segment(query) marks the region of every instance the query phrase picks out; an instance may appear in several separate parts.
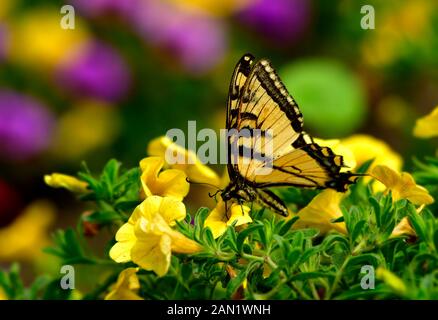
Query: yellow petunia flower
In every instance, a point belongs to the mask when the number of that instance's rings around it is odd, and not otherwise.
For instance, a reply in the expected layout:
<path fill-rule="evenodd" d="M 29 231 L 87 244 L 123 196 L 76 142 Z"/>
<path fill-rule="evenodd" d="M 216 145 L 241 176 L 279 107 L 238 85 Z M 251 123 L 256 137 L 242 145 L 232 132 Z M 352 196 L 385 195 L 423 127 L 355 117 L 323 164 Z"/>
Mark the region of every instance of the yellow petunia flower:
<path fill-rule="evenodd" d="M 396 225 L 391 234 L 391 237 L 396 237 L 404 235 L 411 236 L 415 236 L 416 234 L 414 230 L 410 224 L 408 219 L 407 217 L 403 217 L 400 222 Z"/>
<path fill-rule="evenodd" d="M 236 222 L 235 226 L 242 225 L 253 222 L 249 214 L 250 208 L 246 206 L 233 203 L 229 206 L 228 211 L 230 214 L 228 217 L 225 207 L 225 201 L 220 200 L 204 222 L 204 226 L 210 228 L 213 234 L 214 238 L 218 238 L 220 236 L 226 231 L 227 227 L 232 225 Z"/>
<path fill-rule="evenodd" d="M 438 136 L 438 105 L 431 113 L 417 120 L 413 132 L 414 136 L 421 138 L 429 138 L 433 137 Z"/>
<path fill-rule="evenodd" d="M 315 196 L 309 204 L 298 212 L 299 219 L 294 223 L 293 228 L 295 229 L 310 228 L 316 228 L 320 230 L 322 234 L 323 234 L 331 230 L 336 230 L 341 233 L 346 234 L 347 230 L 344 222 L 334 223 L 332 221 L 342 216 L 342 212 L 340 206 L 343 194 L 331 189 L 326 189 L 316 196 Z"/>
<path fill-rule="evenodd" d="M 183 171 L 175 169 L 170 169 L 161 171 L 164 165 L 164 159 L 159 157 L 148 157 L 140 161 L 140 167 L 142 171 L 141 181 L 146 198 L 153 195 L 166 196 L 170 196 L 175 198 L 181 200 L 188 194 L 190 186 L 186 179 L 187 177 Z"/>
<path fill-rule="evenodd" d="M 174 225 L 178 221 L 184 219 L 186 212 L 184 204 L 174 198 L 170 197 L 163 198 L 158 196 L 150 196 L 135 209 L 128 222 L 119 229 L 116 235 L 116 244 L 110 249 L 110 257 L 115 261 L 119 263 L 132 261 L 144 269 L 154 271 L 157 275 L 162 276 L 167 273 L 170 263 L 171 253 L 173 252 L 189 254 L 199 252 L 202 248 L 199 244 L 171 228 L 170 225 Z"/>
<path fill-rule="evenodd" d="M 343 157 L 343 159 L 345 167 L 341 169 L 341 171 L 352 170 L 356 167 L 356 160 L 354 155 L 352 151 L 347 147 L 338 139 L 334 139 L 326 140 L 315 138 L 314 141 L 321 146 L 329 147 L 336 155 L 339 155 Z"/>
<path fill-rule="evenodd" d="M 3 300 L 8 300 L 8 297 L 2 288 L 0 286 L 0 301 Z"/>
<path fill-rule="evenodd" d="M 53 67 L 65 59 L 73 58 L 75 53 L 88 40 L 88 34 L 85 29 L 82 21 L 76 17 L 75 22 L 75 29 L 64 30 L 60 26 L 61 15 L 58 11 L 46 8 L 42 9 L 29 11 L 14 22 L 11 29 L 12 49 L 12 57 L 20 62 L 22 62 L 29 66 L 41 68 Z"/>
<path fill-rule="evenodd" d="M 407 289 L 405 284 L 404 283 L 400 278 L 390 271 L 381 267 L 378 267 L 376 271 L 376 277 L 384 282 L 393 290 L 398 294 L 400 295 L 404 295 L 407 293 Z"/>
<path fill-rule="evenodd" d="M 416 205 L 430 204 L 434 202 L 433 198 L 424 187 L 417 185 L 414 180 L 412 176 L 408 173 L 404 172 L 400 174 L 387 166 L 379 165 L 374 168 L 371 173 L 372 177 L 378 180 L 386 186 L 386 192 L 391 191 L 394 202 L 401 199 L 406 199 Z"/>
<path fill-rule="evenodd" d="M 373 159 L 374 159 L 368 171 L 370 171 L 377 165 L 385 165 L 397 171 L 401 170 L 403 163 L 402 157 L 394 151 L 383 141 L 368 135 L 361 134 L 357 134 L 341 140 L 341 144 L 346 148 L 348 148 L 353 154 L 358 168 L 367 161 Z M 383 191 L 385 188 L 380 182 L 376 181 L 372 185 L 374 192 Z M 371 177 L 364 177 L 363 180 L 366 183 L 370 181 Z"/>
<path fill-rule="evenodd" d="M 217 17 L 222 17 L 231 15 L 241 10 L 252 2 L 249 0 L 224 0 L 220 1 L 212 0 L 190 0 L 186 1 L 166 0 L 170 3 L 185 11 L 196 13 L 196 14 L 209 15 Z"/>
<path fill-rule="evenodd" d="M 86 193 L 90 190 L 87 189 L 88 185 L 87 183 L 76 178 L 72 176 L 58 173 L 52 173 L 52 174 L 44 176 L 44 180 L 47 185 L 54 188 L 64 188 L 74 193 L 81 194 Z"/>
<path fill-rule="evenodd" d="M 186 215 L 186 210 L 183 203 L 171 197 L 167 197 L 163 198 L 158 196 L 149 197 L 139 205 L 135 209 L 128 221 L 117 232 L 115 237 L 117 242 L 112 248 L 110 252 L 111 258 L 117 262 L 127 262 L 131 260 L 131 256 L 130 252 L 136 241 L 134 230 L 136 224 L 143 215 L 150 220 L 152 214 L 157 213 L 162 214 L 165 222 L 170 225 L 175 225 L 176 221 L 180 221 L 184 219 Z"/>
<path fill-rule="evenodd" d="M 42 249 L 50 243 L 48 232 L 55 219 L 55 208 L 51 203 L 43 200 L 39 200 L 32 203 L 9 225 L 0 229 L 0 261 L 14 261 L 18 260 L 27 261 L 34 261 L 42 255 Z"/>
<path fill-rule="evenodd" d="M 374 159 L 371 168 L 375 167 L 377 165 L 385 165 L 397 171 L 401 170 L 403 163 L 402 157 L 390 148 L 390 146 L 383 141 L 375 138 L 369 135 L 361 134 L 357 134 L 341 140 L 341 144 L 352 152 L 358 167 L 360 166 L 370 159 Z"/>
<path fill-rule="evenodd" d="M 150 156 L 158 156 L 166 160 L 166 157 L 171 157 L 177 159 L 182 159 L 181 163 L 173 163 L 165 162 L 173 169 L 178 169 L 184 171 L 189 179 L 194 182 L 203 183 L 207 183 L 219 186 L 221 181 L 217 173 L 201 162 L 193 151 L 187 150 L 173 142 L 173 141 L 166 136 L 161 136 L 151 141 L 148 146 L 147 151 Z"/>
<path fill-rule="evenodd" d="M 81 158 L 84 158 L 87 154 L 96 150 L 110 145 L 118 135 L 120 127 L 120 119 L 117 110 L 106 103 L 93 100 L 85 100 L 76 104 L 71 108 L 59 117 L 56 129 L 54 135 L 54 141 L 51 150 L 52 155 L 57 158 L 70 161 Z"/>
<path fill-rule="evenodd" d="M 138 278 L 136 274 L 139 268 L 128 268 L 119 273 L 117 281 L 112 287 L 110 292 L 105 296 L 105 300 L 145 300 L 140 297 L 137 293 L 140 288 L 140 284 Z"/>

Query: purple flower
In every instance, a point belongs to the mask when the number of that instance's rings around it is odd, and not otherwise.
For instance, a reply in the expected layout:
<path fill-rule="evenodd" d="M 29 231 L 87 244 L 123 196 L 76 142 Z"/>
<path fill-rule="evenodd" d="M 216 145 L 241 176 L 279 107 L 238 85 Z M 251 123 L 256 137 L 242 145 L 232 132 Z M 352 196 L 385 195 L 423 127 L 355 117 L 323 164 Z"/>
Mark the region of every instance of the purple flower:
<path fill-rule="evenodd" d="M 9 159 L 13 159 L 20 160 L 28 158 L 44 150 L 49 146 L 54 122 L 52 114 L 41 104 L 32 98 L 9 90 L 0 90 L 0 156 Z"/>
<path fill-rule="evenodd" d="M 137 11 L 133 12 L 132 20 L 136 28 L 146 41 L 166 50 L 172 56 L 177 59 L 184 68 L 188 71 L 196 74 L 205 72 L 215 67 L 218 62 L 222 59 L 226 50 L 227 42 L 224 24 L 220 20 L 199 14 L 182 11 L 178 7 L 152 0 L 145 0 L 142 5 Z"/>
<path fill-rule="evenodd" d="M 110 15 L 114 14 L 123 18 L 128 18 L 132 12 L 138 9 L 139 5 L 139 0 L 73 0 L 73 6 L 86 16 L 91 17 L 96 17 L 106 15 Z"/>
<path fill-rule="evenodd" d="M 259 0 L 243 10 L 238 14 L 240 21 L 252 28 L 257 32 L 274 41 L 286 45 L 298 39 L 301 34 L 305 31 L 309 23 L 311 9 L 308 0 Z"/>
<path fill-rule="evenodd" d="M 57 72 L 57 78 L 60 84 L 72 93 L 83 96 L 96 98 L 111 102 L 119 100 L 127 93 L 131 80 L 130 73 L 128 67 L 120 55 L 110 47 L 101 43 L 90 43 L 71 59 L 60 66 Z"/>

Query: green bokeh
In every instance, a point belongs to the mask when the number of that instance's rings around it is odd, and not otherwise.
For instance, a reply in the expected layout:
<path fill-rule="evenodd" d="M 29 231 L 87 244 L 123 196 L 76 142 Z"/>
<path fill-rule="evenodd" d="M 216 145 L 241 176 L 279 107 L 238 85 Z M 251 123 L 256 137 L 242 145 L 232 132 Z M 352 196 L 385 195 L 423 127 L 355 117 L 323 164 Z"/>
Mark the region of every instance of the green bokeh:
<path fill-rule="evenodd" d="M 306 59 L 287 65 L 280 71 L 283 81 L 299 105 L 304 117 L 304 121 L 306 130 L 311 131 L 325 138 L 331 138 L 344 136 L 352 133 L 358 129 L 364 123 L 367 111 L 364 91 L 358 78 L 345 67 L 336 61 L 323 59 Z"/>

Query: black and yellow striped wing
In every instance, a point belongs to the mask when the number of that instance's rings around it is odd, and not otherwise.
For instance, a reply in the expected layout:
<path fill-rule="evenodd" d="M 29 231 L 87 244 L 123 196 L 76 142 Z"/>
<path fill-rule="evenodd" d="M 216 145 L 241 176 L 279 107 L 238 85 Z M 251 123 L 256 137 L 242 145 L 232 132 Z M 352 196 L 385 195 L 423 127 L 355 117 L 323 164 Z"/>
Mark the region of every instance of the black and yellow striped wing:
<path fill-rule="evenodd" d="M 269 61 L 264 59 L 255 62 L 253 55 L 244 55 L 237 65 L 232 78 L 228 103 L 227 121 L 228 137 L 228 166 L 231 182 L 239 180 L 251 187 L 256 188 L 275 186 L 292 186 L 326 188 L 331 188 L 341 191 L 345 191 L 348 185 L 354 182 L 356 176 L 348 172 L 340 172 L 343 165 L 342 157 L 334 154 L 330 148 L 320 146 L 314 142 L 311 137 L 303 132 L 303 118 L 297 104 L 285 87 Z M 248 133 L 242 135 L 243 130 Z"/>

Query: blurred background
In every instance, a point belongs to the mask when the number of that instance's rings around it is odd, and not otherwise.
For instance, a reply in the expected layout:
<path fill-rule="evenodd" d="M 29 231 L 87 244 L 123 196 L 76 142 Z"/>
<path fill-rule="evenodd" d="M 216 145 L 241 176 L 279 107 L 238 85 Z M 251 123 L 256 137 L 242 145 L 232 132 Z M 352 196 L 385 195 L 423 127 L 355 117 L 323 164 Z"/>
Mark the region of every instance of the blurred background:
<path fill-rule="evenodd" d="M 354 134 L 364 133 L 382 140 L 404 159 L 403 169 L 410 170 L 413 157 L 435 154 L 437 140 L 419 140 L 411 134 L 416 119 L 430 112 L 438 103 L 438 2 L 425 0 L 366 1 L 375 8 L 375 30 L 361 29 L 361 1 L 292 0 L 72 0 L 67 3 L 75 8 L 75 30 L 62 29 L 59 24 L 64 15 L 59 11 L 66 2 L 55 0 L 1 0 L 0 7 L 0 266 L 6 267 L 13 261 L 23 262 L 29 276 L 52 268 L 51 257 L 40 253 L 40 249 L 50 243 L 50 233 L 57 228 L 75 224 L 78 215 L 85 209 L 67 191 L 51 189 L 43 184 L 43 175 L 52 172 L 77 173 L 83 160 L 97 173 L 110 157 L 118 158 L 127 167 L 134 167 L 145 156 L 148 142 L 172 128 L 187 130 L 187 120 L 196 120 L 198 129 L 209 127 L 218 130 L 224 127 L 226 102 L 230 78 L 236 62 L 246 52 L 270 59 L 302 110 L 306 131 L 321 138 L 347 138 Z"/>

